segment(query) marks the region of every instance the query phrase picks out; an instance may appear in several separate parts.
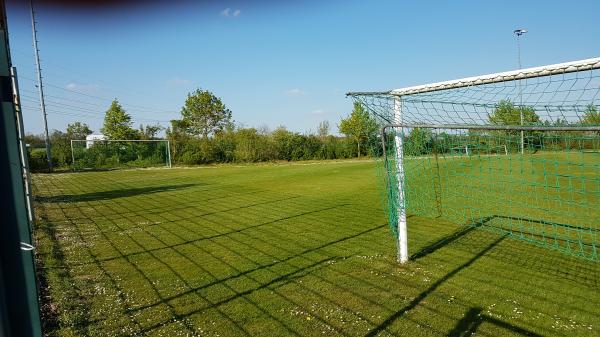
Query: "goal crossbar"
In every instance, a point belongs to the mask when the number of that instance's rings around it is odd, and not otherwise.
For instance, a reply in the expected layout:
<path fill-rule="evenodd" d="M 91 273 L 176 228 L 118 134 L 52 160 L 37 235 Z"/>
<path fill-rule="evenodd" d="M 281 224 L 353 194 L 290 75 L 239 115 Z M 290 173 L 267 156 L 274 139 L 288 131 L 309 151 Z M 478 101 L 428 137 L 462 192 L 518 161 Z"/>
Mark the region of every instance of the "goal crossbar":
<path fill-rule="evenodd" d="M 382 95 L 403 96 L 435 91 L 460 88 L 478 85 L 497 83 L 518 80 L 564 74 L 591 70 L 600 69 L 600 57 L 588 59 L 523 69 L 477 76 L 422 85 L 413 86 L 381 92 L 349 92 L 346 96 L 365 96 Z"/>

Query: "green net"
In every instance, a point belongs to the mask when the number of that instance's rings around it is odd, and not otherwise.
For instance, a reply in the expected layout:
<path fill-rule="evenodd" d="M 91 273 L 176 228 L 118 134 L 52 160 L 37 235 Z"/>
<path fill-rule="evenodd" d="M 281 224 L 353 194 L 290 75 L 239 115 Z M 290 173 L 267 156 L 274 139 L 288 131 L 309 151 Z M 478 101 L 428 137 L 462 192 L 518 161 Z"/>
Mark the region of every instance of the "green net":
<path fill-rule="evenodd" d="M 598 248 L 600 231 L 600 127 L 600 115 L 597 102 L 600 98 L 600 74 L 597 67 L 541 76 L 530 75 L 520 80 L 510 78 L 491 83 L 447 86 L 401 90 L 397 92 L 352 94 L 353 98 L 364 105 L 382 126 L 390 125 L 382 135 L 385 151 L 380 163 L 386 194 L 386 206 L 392 231 L 397 235 L 398 222 L 403 213 L 407 214 L 409 229 L 411 214 L 498 232 L 538 245 L 600 263 Z"/>
<path fill-rule="evenodd" d="M 131 140 L 97 140 L 93 141 L 79 140 L 72 140 L 71 142 L 73 169 L 78 170 L 103 169 L 134 168 L 171 166 L 169 143 L 165 140 L 155 140 L 139 141 Z"/>

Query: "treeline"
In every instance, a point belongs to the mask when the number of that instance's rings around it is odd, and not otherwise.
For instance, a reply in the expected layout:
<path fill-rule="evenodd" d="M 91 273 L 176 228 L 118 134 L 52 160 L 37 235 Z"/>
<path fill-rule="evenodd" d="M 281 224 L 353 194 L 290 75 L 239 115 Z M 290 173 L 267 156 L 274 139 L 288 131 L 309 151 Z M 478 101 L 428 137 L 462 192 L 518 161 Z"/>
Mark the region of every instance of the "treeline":
<path fill-rule="evenodd" d="M 171 159 L 173 165 L 196 165 L 220 163 L 237 163 L 331 159 L 355 158 L 359 156 L 357 145 L 347 137 L 330 135 L 304 134 L 288 130 L 283 126 L 272 131 L 241 127 L 229 129 L 206 138 L 196 138 L 168 133 L 166 139 L 170 141 Z M 150 166 L 165 162 L 164 146 L 153 146 L 142 143 L 123 144 L 120 150 L 100 141 L 88 150 L 82 151 L 83 141 L 75 146 L 75 155 L 78 166 L 90 168 L 106 168 L 127 163 L 131 166 Z M 71 139 L 76 139 L 63 132 L 55 130 L 50 135 L 52 147 L 52 158 L 54 166 L 58 168 L 70 168 L 72 164 Z M 26 135 L 26 141 L 29 146 L 29 162 L 32 170 L 39 171 L 47 169 L 47 164 L 44 139 L 42 135 Z M 370 147 L 366 143 L 361 149 L 360 157 L 370 155 Z"/>
<path fill-rule="evenodd" d="M 324 121 L 320 123 L 315 134 L 305 134 L 291 131 L 282 126 L 271 131 L 264 127 L 259 129 L 234 125 L 231 112 L 218 98 L 208 91 L 197 90 L 188 95 L 181 112 L 181 119 L 172 120 L 170 126 L 165 131 L 165 137 L 157 136 L 164 128 L 158 125 L 141 125 L 139 129 L 132 128 L 132 118 L 115 99 L 106 112 L 101 133 L 109 140 L 170 140 L 170 158 L 173 165 L 194 165 L 220 163 L 237 163 L 279 161 L 291 161 L 321 159 L 343 159 L 371 155 L 372 144 L 377 142 L 377 125 L 360 104 L 356 103 L 352 112 L 348 117 L 340 121 L 339 132 L 345 136 L 332 135 L 329 122 Z M 59 168 L 95 168 L 156 166 L 165 163 L 167 155 L 163 145 L 149 145 L 153 143 L 118 142 L 114 143 L 97 141 L 88 149 L 83 142 L 78 142 L 72 154 L 71 139 L 83 140 L 93 131 L 84 123 L 78 122 L 67 126 L 66 132 L 54 130 L 50 136 L 53 166 Z M 30 145 L 29 156 L 31 169 L 38 171 L 48 169 L 48 164 L 44 147 L 45 143 L 42 136 L 28 135 L 26 141 Z M 71 161 L 75 156 L 75 164 Z"/>
<path fill-rule="evenodd" d="M 331 135 L 329 123 L 325 121 L 320 123 L 315 134 L 303 134 L 291 131 L 282 126 L 271 131 L 265 128 L 248 128 L 234 125 L 231 112 L 219 98 L 205 90 L 197 90 L 189 94 L 181 111 L 181 119 L 172 120 L 170 126 L 165 129 L 159 125 L 142 125 L 137 129 L 132 128 L 132 118 L 115 99 L 105 113 L 104 124 L 100 131 L 110 140 L 150 140 L 165 139 L 170 141 L 170 157 L 173 165 L 197 165 L 201 164 L 338 159 L 381 155 L 379 131 L 381 127 L 359 102 L 355 102 L 351 114 L 339 121 L 338 130 L 343 136 Z M 416 128 L 405 134 L 405 155 L 414 156 L 430 154 L 434 151 L 441 153 L 466 152 L 470 146 L 473 151 L 494 151 L 517 152 L 521 146 L 519 131 L 471 131 L 467 134 L 457 132 L 435 133 L 426 128 Z M 97 141 L 88 150 L 81 142 L 79 148 L 75 150 L 77 164 L 89 168 L 105 168 L 121 166 L 137 167 L 164 164 L 168 155 L 164 146 L 145 143 L 110 145 L 106 142 Z M 499 102 L 489 116 L 489 124 L 504 125 L 536 125 L 556 126 L 600 125 L 600 114 L 596 105 L 588 105 L 579 122 L 569 122 L 563 119 L 552 121 L 542 121 L 533 107 L 518 107 L 507 99 Z M 590 133 L 553 131 L 549 132 L 525 132 L 524 146 L 533 149 L 545 148 L 562 149 L 587 148 L 594 145 L 585 139 Z M 72 168 L 71 139 L 84 139 L 93 131 L 84 123 L 77 122 L 69 125 L 65 132 L 54 130 L 50 137 L 52 148 L 52 161 L 55 167 Z M 28 135 L 26 141 L 30 146 L 30 166 L 34 171 L 48 168 L 43 137 Z M 391 149 L 393 138 L 391 134 L 388 140 Z M 165 137 L 157 136 L 165 130 Z"/>
<path fill-rule="evenodd" d="M 358 157 L 359 154 L 355 143 L 346 137 L 340 137 L 329 135 L 302 134 L 290 131 L 282 126 L 270 132 L 260 132 L 254 128 L 241 128 L 228 130 L 218 133 L 211 137 L 202 138 L 184 137 L 170 137 L 173 163 L 187 165 L 218 163 L 279 161 L 290 161 L 320 159 L 337 159 Z M 363 149 L 361 155 L 366 155 L 367 151 Z"/>
<path fill-rule="evenodd" d="M 445 154 L 510 153 L 521 152 L 521 140 L 520 131 L 514 130 L 505 130 L 487 131 L 472 129 L 467 132 L 459 129 L 455 130 L 461 132 L 444 132 L 434 133 L 431 128 L 414 128 L 404 137 L 404 155 L 411 156 L 429 155 L 433 153 Z M 508 100 L 502 100 L 496 106 L 489 117 L 489 125 L 521 126 L 521 116 L 523 116 L 523 125 L 534 125 L 548 127 L 571 127 L 600 125 L 600 113 L 595 105 L 591 104 L 586 107 L 579 121 L 571 121 L 561 118 L 552 121 L 542 120 L 532 107 L 518 107 Z M 523 135 L 523 148 L 528 151 L 549 150 L 586 150 L 593 149 L 598 150 L 600 132 L 592 131 L 525 131 Z M 392 147 L 393 135 L 389 136 L 388 142 Z"/>

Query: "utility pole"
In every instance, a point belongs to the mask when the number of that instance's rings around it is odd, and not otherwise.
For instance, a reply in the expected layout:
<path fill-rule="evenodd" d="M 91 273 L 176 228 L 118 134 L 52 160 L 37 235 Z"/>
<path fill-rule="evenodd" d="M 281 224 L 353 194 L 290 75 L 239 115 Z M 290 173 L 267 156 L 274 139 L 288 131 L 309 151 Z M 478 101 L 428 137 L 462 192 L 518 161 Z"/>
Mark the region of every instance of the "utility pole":
<path fill-rule="evenodd" d="M 517 29 L 513 31 L 517 38 L 518 60 L 518 66 L 519 70 L 522 69 L 521 59 L 520 40 L 520 36 L 528 32 L 524 29 Z M 519 80 L 519 97 L 520 103 L 519 107 L 520 117 L 520 125 L 523 126 L 524 124 L 523 106 L 522 95 L 522 91 L 521 80 Z M 524 154 L 524 131 L 522 130 L 520 131 L 521 145 L 521 154 Z"/>
<path fill-rule="evenodd" d="M 40 106 L 43 118 L 44 127 L 45 133 L 45 141 L 46 153 L 49 171 L 53 170 L 52 160 L 51 153 L 51 147 L 48 129 L 47 116 L 44 97 L 42 77 L 39 56 L 39 50 L 37 44 L 37 32 L 36 27 L 35 14 L 33 4 L 33 0 L 30 0 L 31 18 L 32 22 L 33 42 L 37 74 L 38 85 L 39 92 Z"/>

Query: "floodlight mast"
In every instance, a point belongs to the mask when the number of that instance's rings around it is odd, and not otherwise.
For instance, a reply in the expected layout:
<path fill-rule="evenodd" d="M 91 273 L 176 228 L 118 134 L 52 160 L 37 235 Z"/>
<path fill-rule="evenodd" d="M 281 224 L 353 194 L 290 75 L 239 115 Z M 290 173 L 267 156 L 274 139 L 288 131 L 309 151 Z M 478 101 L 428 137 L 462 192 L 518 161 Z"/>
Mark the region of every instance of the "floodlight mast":
<path fill-rule="evenodd" d="M 517 39 L 518 62 L 518 70 L 522 69 L 521 58 L 520 41 L 520 37 L 524 34 L 528 32 L 527 30 L 523 29 L 517 29 L 512 32 L 516 35 Z M 519 96 L 520 104 L 519 108 L 520 116 L 520 125 L 523 126 L 524 124 L 523 108 L 522 93 L 521 80 L 519 80 Z M 520 131 L 521 145 L 521 154 L 524 154 L 524 131 Z"/>

